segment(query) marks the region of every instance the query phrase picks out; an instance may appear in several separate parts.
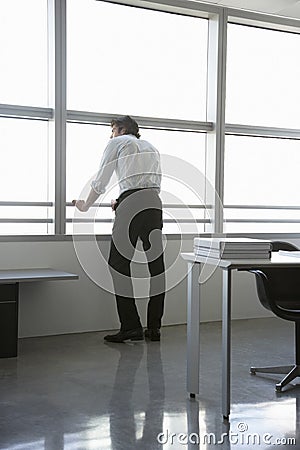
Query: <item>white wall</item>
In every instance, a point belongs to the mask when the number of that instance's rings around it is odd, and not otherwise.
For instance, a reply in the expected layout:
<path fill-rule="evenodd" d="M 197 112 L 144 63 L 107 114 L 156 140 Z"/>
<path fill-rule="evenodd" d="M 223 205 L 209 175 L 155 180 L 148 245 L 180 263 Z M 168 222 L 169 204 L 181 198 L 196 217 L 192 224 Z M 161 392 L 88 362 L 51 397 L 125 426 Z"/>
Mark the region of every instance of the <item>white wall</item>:
<path fill-rule="evenodd" d="M 22 283 L 20 290 L 19 336 L 24 337 L 101 330 L 117 329 L 119 327 L 113 295 L 98 287 L 86 274 L 78 262 L 72 241 L 48 242 L 1 242 L 0 263 L 0 269 L 32 267 L 50 267 L 78 274 L 80 280 Z M 264 317 L 271 314 L 261 307 L 256 295 L 254 278 L 250 273 L 233 273 L 233 318 L 242 318 Z M 221 319 L 221 274 L 218 269 L 208 282 L 203 285 L 203 300 L 201 308 L 201 321 L 213 321 Z M 167 293 L 163 325 L 186 323 L 186 278 Z M 169 239 L 166 250 L 166 264 L 168 268 L 178 254 L 178 242 Z M 186 267 L 186 263 L 179 257 L 173 276 L 180 278 Z M 143 323 L 145 326 L 146 308 L 146 301 L 142 299 L 137 302 Z M 192 251 L 192 240 L 184 240 L 180 251 Z M 104 240 L 99 243 L 104 253 L 108 254 L 109 242 Z"/>

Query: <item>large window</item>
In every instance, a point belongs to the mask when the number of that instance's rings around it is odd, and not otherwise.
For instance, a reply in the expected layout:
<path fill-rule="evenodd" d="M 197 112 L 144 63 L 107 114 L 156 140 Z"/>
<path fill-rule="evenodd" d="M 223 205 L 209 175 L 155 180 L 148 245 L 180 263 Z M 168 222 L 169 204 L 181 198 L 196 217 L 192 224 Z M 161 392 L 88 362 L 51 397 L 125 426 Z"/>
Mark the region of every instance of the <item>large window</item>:
<path fill-rule="evenodd" d="M 204 224 L 205 212 L 203 207 L 205 203 L 204 192 L 198 189 L 191 183 L 189 170 L 193 167 L 198 168 L 200 176 L 205 174 L 205 133 L 141 129 L 141 138 L 150 141 L 160 152 L 161 156 L 163 177 L 162 181 L 161 194 L 164 205 L 164 218 L 165 222 L 164 231 L 172 233 L 204 231 Z M 70 123 L 67 128 L 67 203 L 71 202 L 73 198 L 85 197 L 90 185 L 91 180 L 97 171 L 103 150 L 108 141 L 110 134 L 110 127 L 106 126 Z M 97 212 L 94 228 L 95 233 L 102 234 L 111 233 L 113 214 L 109 206 L 111 199 L 117 198 L 119 191 L 116 178 L 113 177 L 105 193 L 100 199 L 101 206 Z M 80 232 L 84 232 L 84 227 L 73 227 L 72 220 L 75 210 L 70 205 L 67 209 L 67 233 Z M 187 153 L 189 164 L 183 165 Z M 184 226 L 180 225 L 185 222 Z"/>
<path fill-rule="evenodd" d="M 47 79 L 48 75 L 47 30 L 47 0 L 2 0 L 0 6 L 0 58 L 1 62 L 0 79 L 0 103 L 21 105 L 46 106 L 48 97 L 48 86 Z"/>
<path fill-rule="evenodd" d="M 1 106 L 0 131 L 1 166 L 0 189 L 1 193 L 0 206 L 0 234 L 44 234 L 53 233 L 54 211 L 53 205 L 54 197 L 54 166 L 53 153 L 50 149 L 48 123 L 46 118 L 39 117 L 42 109 L 48 106 L 48 45 L 47 16 L 47 0 L 3 0 L 0 6 L 0 55 L 1 59 L 0 82 L 0 102 Z"/>
<path fill-rule="evenodd" d="M 277 31 L 233 24 L 228 24 L 227 58 L 226 115 L 227 131 L 231 133 L 225 141 L 224 191 L 225 221 L 224 232 L 299 232 L 300 226 L 299 170 L 300 164 L 300 92 L 298 88 L 298 82 L 300 75 L 300 60 L 296 56 L 300 51 L 300 35 L 287 32 Z"/>
<path fill-rule="evenodd" d="M 300 61 L 297 56 L 300 51 L 300 35 L 290 33 L 238 25 L 228 24 L 227 84 L 226 91 L 226 123 L 300 129 L 300 92 L 299 88 L 300 70 Z"/>
<path fill-rule="evenodd" d="M 300 164 L 300 58 L 300 27 L 296 21 L 272 17 L 272 24 L 267 16 L 244 13 L 241 20 L 238 11 L 222 6 L 172 0 L 150 3 L 144 9 L 139 2 L 128 5 L 98 0 L 1 0 L 0 7 L 1 70 L 0 75 L 0 143 L 2 162 L 0 213 L 0 235 L 15 234 L 74 234 L 74 223 L 85 222 L 74 215 L 73 199 L 84 197 L 99 166 L 102 154 L 110 135 L 110 122 L 113 117 L 128 113 L 136 118 L 140 126 L 142 138 L 150 141 L 161 152 L 163 175 L 161 194 L 164 206 L 164 232 L 169 233 L 192 233 L 213 232 L 224 233 L 300 232 L 299 179 L 297 175 Z M 93 211 L 97 211 L 93 224 L 93 234 L 110 234 L 114 217 L 109 201 L 118 196 L 117 180 L 113 179 Z"/>
<path fill-rule="evenodd" d="M 53 182 L 50 157 L 48 150 L 48 126 L 47 122 L 35 120 L 0 118 L 0 128 L 1 168 L 0 187 L 1 195 L 0 218 L 0 234 L 42 234 L 53 233 L 53 210 L 52 203 L 54 199 Z M 16 223 L 8 223 L 10 218 Z"/>
<path fill-rule="evenodd" d="M 69 123 L 67 127 L 67 204 L 81 192 L 98 168 L 102 153 L 110 136 L 110 127 L 99 124 L 80 123 L 80 111 L 82 111 L 81 123 L 88 111 L 111 115 L 129 114 L 143 118 L 148 118 L 150 124 L 147 128 L 141 127 L 142 138 L 148 140 L 160 151 L 162 158 L 163 178 L 161 195 L 164 205 L 164 232 L 179 233 L 183 231 L 197 232 L 204 231 L 204 193 L 197 195 L 189 185 L 188 169 L 180 165 L 179 159 L 186 160 L 205 175 L 205 134 L 193 130 L 193 121 L 205 121 L 206 111 L 206 94 L 208 21 L 200 18 L 125 6 L 92 0 L 73 0 L 68 2 L 67 29 L 68 54 L 67 77 L 68 82 L 67 101 L 68 109 L 77 111 L 78 123 Z M 113 215 L 108 205 L 111 199 L 118 197 L 118 186 L 111 186 L 100 200 L 102 206 L 97 213 L 94 233 L 111 233 Z M 73 209 L 70 205 L 67 210 L 67 234 L 85 229 L 72 226 Z M 190 121 L 190 131 L 181 127 L 181 121 Z M 168 169 L 176 166 L 177 157 L 177 176 Z M 184 208 L 182 203 L 199 207 Z M 166 121 L 171 129 L 166 127 Z"/>
<path fill-rule="evenodd" d="M 105 112 L 113 114 L 125 114 L 178 119 L 205 120 L 206 110 L 207 36 L 207 20 L 131 7 L 92 0 L 69 0 L 68 5 L 68 20 L 67 24 L 68 36 L 68 99 L 67 104 L 70 109 Z"/>
<path fill-rule="evenodd" d="M 284 229 L 288 232 L 298 232 L 300 221 L 300 212 L 299 203 L 300 180 L 299 176 L 300 158 L 300 143 L 296 140 L 239 136 L 227 136 L 225 148 L 225 173 L 224 202 L 227 207 L 225 211 L 225 219 L 229 222 L 225 224 L 225 232 L 255 231 L 274 232 L 280 232 Z M 293 220 L 298 220 L 298 223 L 293 223 Z"/>

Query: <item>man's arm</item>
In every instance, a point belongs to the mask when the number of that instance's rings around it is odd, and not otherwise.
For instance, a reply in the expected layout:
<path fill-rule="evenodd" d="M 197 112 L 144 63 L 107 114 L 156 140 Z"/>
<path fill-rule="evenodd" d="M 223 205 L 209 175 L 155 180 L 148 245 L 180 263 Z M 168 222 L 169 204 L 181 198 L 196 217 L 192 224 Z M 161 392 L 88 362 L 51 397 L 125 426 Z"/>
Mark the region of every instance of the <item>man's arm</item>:
<path fill-rule="evenodd" d="M 92 181 L 90 192 L 86 200 L 73 200 L 72 203 L 75 206 L 82 212 L 87 212 L 100 195 L 105 192 L 106 187 L 115 169 L 117 156 L 117 147 L 112 139 L 108 144 L 104 152 L 96 178 Z"/>

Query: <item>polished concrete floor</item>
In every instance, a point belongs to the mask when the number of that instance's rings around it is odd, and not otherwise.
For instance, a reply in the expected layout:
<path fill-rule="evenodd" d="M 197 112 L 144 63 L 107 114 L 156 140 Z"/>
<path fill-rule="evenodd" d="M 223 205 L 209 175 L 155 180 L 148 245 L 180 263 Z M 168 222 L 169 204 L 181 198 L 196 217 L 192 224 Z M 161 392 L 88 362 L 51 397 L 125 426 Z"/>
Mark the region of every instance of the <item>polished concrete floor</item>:
<path fill-rule="evenodd" d="M 280 380 L 280 375 L 249 375 L 249 365 L 277 365 L 294 363 L 293 324 L 275 318 L 234 321 L 232 336 L 232 411 L 229 423 L 222 421 L 220 401 L 221 393 L 220 380 L 221 364 L 220 360 L 221 328 L 220 323 L 203 324 L 201 328 L 201 393 L 194 400 L 189 398 L 186 392 L 186 326 L 163 327 L 162 342 L 114 344 L 104 344 L 102 332 L 27 339 L 19 340 L 19 358 L 0 359 L 0 450 L 112 450 L 193 449 L 270 449 L 289 448 L 300 449 L 300 387 L 290 385 L 285 392 L 275 393 L 274 384 Z"/>

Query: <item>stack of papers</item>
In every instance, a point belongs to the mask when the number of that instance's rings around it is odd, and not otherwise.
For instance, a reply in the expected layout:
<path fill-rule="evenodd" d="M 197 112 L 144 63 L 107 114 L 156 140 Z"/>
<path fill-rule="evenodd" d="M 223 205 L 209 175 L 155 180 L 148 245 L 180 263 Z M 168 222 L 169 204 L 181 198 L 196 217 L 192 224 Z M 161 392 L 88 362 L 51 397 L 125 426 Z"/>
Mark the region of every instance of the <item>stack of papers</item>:
<path fill-rule="evenodd" d="M 259 239 L 243 238 L 199 238 L 194 238 L 194 254 L 197 256 L 202 256 L 211 258 L 226 259 L 232 260 L 233 259 L 270 259 L 272 246 L 271 241 Z"/>

